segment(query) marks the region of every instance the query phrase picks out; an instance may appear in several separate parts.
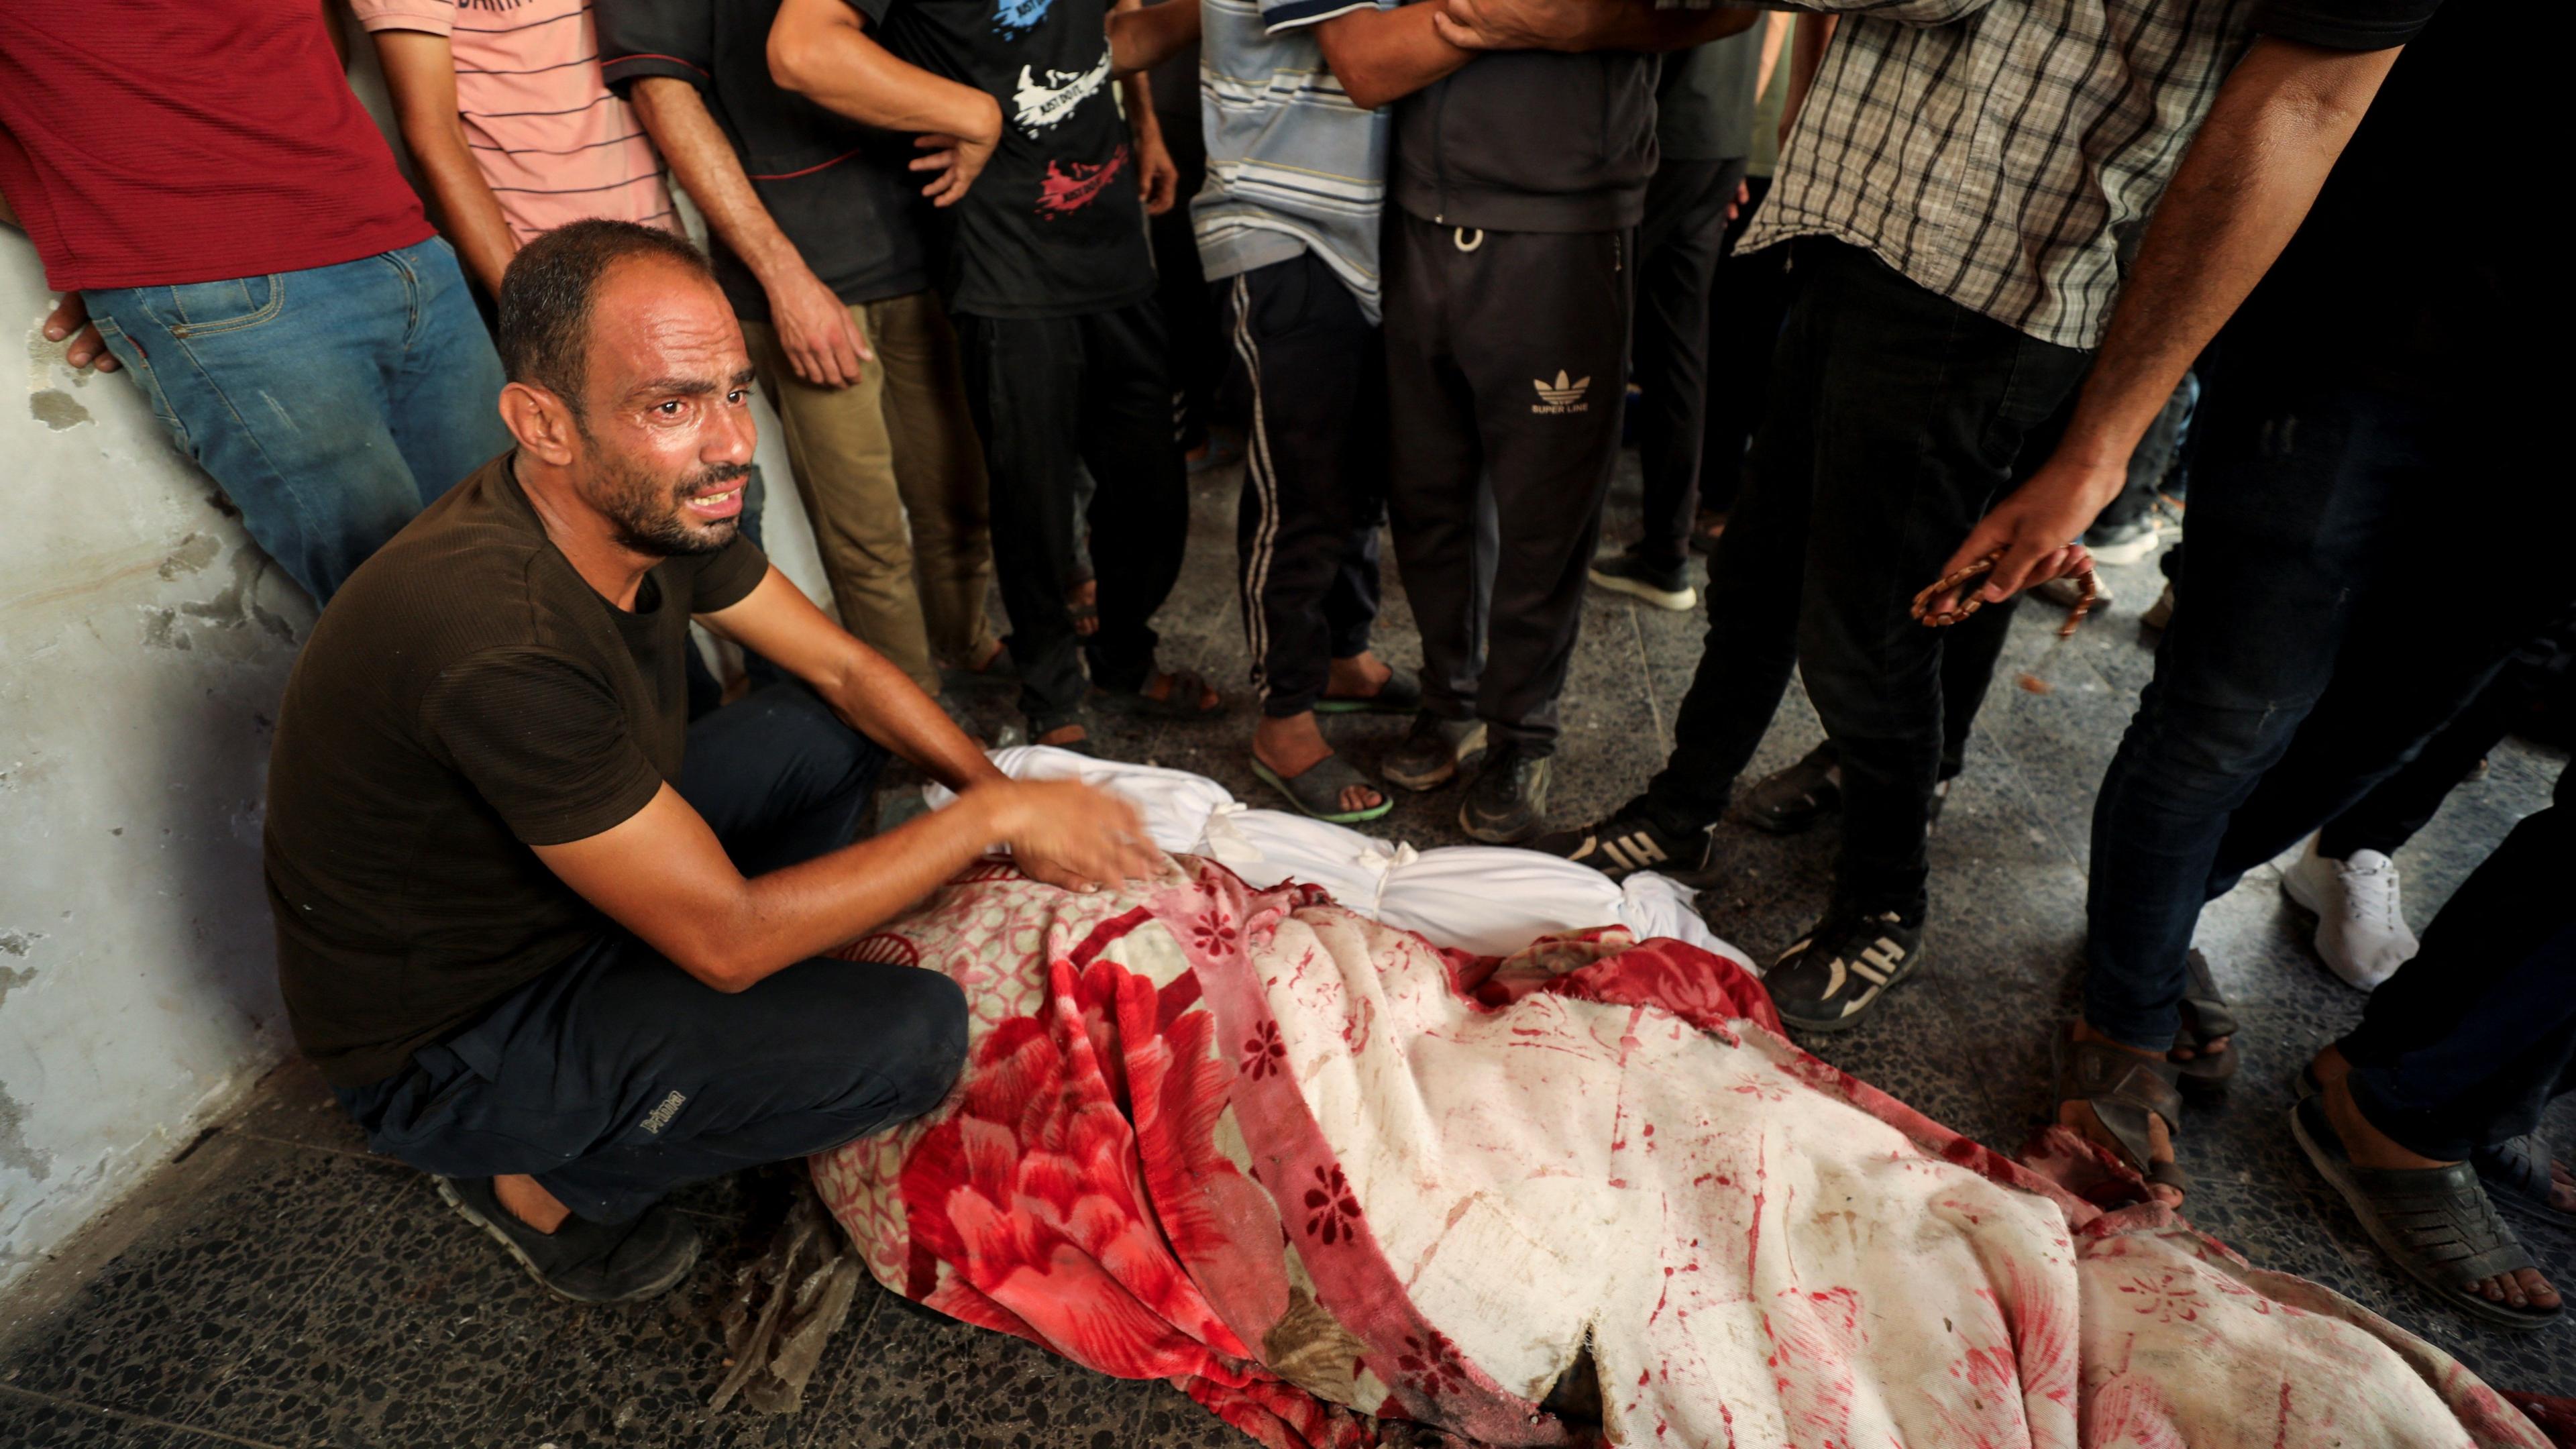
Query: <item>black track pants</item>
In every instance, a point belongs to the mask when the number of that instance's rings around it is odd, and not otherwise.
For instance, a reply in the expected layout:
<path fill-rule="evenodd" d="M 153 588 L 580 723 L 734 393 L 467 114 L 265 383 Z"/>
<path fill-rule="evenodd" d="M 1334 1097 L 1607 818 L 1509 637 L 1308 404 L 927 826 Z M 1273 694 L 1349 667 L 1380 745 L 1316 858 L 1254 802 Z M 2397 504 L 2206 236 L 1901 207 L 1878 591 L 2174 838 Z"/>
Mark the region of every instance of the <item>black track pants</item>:
<path fill-rule="evenodd" d="M 1482 717 L 1495 739 L 1543 755 L 1554 748 L 1558 696 L 1579 630 L 1582 601 L 1619 439 L 1632 301 L 1631 232 L 1556 234 L 1458 229 L 1389 210 L 1385 238 L 1388 391 L 1394 439 L 1389 500 L 1401 576 L 1422 637 L 1426 707 L 1448 718 Z M 1480 622 L 1476 605 L 1477 496 L 1480 476 L 1489 484 L 1499 527 L 1489 610 Z M 1472 666 L 1479 623 L 1484 623 L 1487 654 L 1480 676 Z"/>

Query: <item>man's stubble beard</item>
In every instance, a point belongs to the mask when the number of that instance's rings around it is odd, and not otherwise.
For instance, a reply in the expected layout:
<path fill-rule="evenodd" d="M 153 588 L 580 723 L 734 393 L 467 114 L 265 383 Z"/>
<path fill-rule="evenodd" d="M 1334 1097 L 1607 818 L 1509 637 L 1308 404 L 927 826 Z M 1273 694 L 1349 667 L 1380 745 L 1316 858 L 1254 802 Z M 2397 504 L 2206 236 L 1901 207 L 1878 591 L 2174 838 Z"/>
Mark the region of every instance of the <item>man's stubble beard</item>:
<path fill-rule="evenodd" d="M 673 485 L 620 459 L 604 461 L 600 507 L 618 530 L 618 543 L 635 552 L 662 558 L 716 553 L 731 543 L 739 532 L 740 515 L 700 525 L 689 522 L 683 512 L 686 498 L 731 480 L 746 485 L 751 472 L 750 465 L 721 465 L 699 470 Z"/>

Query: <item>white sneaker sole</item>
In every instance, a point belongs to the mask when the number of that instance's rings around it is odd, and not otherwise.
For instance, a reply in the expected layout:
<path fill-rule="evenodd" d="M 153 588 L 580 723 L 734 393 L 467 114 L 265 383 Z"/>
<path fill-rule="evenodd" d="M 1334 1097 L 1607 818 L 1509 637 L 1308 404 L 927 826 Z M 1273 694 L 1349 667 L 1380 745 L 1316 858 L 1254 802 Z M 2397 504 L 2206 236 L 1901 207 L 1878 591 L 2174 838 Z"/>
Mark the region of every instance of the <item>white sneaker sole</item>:
<path fill-rule="evenodd" d="M 2162 532 L 2156 531 L 2139 538 L 2101 548 L 2087 548 L 2090 555 L 2097 564 L 2115 566 L 2133 564 L 2157 552 L 2165 544 Z"/>
<path fill-rule="evenodd" d="M 1693 609 L 1699 600 L 1696 587 L 1686 587 L 1678 592 L 1663 590 L 1639 581 L 1605 573 L 1595 569 L 1589 571 L 1590 582 L 1606 589 L 1634 597 L 1663 610 L 1678 612 Z"/>

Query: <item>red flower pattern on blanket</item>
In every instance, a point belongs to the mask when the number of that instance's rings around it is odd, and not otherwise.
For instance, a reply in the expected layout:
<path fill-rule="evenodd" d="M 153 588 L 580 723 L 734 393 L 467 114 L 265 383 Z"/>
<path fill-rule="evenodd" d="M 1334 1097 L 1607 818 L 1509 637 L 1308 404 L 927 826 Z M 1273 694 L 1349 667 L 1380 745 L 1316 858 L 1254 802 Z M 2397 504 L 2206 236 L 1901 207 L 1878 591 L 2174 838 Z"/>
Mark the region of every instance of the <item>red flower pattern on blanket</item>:
<path fill-rule="evenodd" d="M 885 1286 L 968 1321 L 1030 1338 L 1102 1372 L 1168 1380 L 1270 1449 L 1360 1449 L 1379 1440 L 1371 1415 L 1428 1419 L 1468 1445 L 1921 1445 L 2151 1449 L 2203 1444 L 2535 1447 L 2544 1442 L 2513 1407 L 2436 1350 L 2312 1284 L 2255 1269 L 2159 1208 L 2107 1212 L 1792 1047 L 1751 974 L 1706 951 L 1602 930 L 1551 938 L 1506 961 L 1472 959 L 1341 911 L 1309 886 L 1254 892 L 1216 865 L 1184 858 L 1147 889 L 1080 898 L 983 866 L 851 950 L 948 972 L 970 995 L 970 1059 L 957 1089 L 931 1117 L 815 1159 L 815 1180 Z M 1587 1363 L 1600 1391 L 1599 1428 L 1542 1407 L 1561 1379 Z"/>

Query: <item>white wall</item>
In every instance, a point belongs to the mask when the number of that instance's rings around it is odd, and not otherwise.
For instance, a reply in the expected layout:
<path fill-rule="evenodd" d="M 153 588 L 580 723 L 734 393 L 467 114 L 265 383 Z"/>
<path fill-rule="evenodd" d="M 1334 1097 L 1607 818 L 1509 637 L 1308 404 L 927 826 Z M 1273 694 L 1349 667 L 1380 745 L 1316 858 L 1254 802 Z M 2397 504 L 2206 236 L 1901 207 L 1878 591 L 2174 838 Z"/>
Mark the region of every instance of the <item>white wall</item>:
<path fill-rule="evenodd" d="M 0 1291 L 196 1133 L 203 1120 L 288 1051 L 258 858 L 265 769 L 275 705 L 312 607 L 227 515 L 211 482 L 174 449 L 127 378 L 73 374 L 40 329 L 51 302 L 32 248 L 17 230 L 0 226 L 0 330 L 24 343 L 0 369 Z M 782 569 L 819 596 L 819 564 L 766 408 L 760 459 L 769 482 L 765 535 Z"/>

